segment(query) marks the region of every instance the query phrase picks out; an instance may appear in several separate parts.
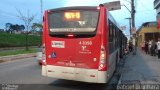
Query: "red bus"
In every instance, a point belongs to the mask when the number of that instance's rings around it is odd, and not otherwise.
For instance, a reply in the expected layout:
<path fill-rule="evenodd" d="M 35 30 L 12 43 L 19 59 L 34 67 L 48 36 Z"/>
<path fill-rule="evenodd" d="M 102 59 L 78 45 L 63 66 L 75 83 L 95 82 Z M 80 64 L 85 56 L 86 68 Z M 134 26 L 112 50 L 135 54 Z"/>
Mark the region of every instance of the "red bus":
<path fill-rule="evenodd" d="M 116 68 L 116 64 L 117 64 L 119 60 L 119 56 L 124 54 L 120 54 L 123 50 L 122 46 L 124 45 L 123 40 L 125 38 L 119 27 L 113 18 L 109 13 L 107 10 L 107 8 L 102 5 L 101 5 L 97 7 L 90 6 L 90 7 L 83 6 L 75 7 L 67 7 L 48 10 L 45 11 L 43 23 L 44 27 L 43 28 L 43 42 L 42 40 L 43 48 L 43 56 L 42 75 L 44 76 L 62 79 L 80 81 L 84 82 L 99 83 L 106 83 L 111 77 Z"/>

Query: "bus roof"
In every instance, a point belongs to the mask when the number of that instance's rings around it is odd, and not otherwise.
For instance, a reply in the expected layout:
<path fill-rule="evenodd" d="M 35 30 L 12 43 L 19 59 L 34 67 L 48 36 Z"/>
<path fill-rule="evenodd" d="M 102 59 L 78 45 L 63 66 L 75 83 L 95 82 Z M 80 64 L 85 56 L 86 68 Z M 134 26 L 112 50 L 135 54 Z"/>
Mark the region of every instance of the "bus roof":
<path fill-rule="evenodd" d="M 64 7 L 52 9 L 47 10 L 53 12 L 51 11 L 55 12 L 53 11 L 59 11 L 72 10 L 76 10 L 80 9 L 87 10 L 93 10 L 97 9 L 98 6 L 73 6 L 69 7 Z M 119 25 L 113 17 L 107 9 L 107 13 L 109 20 L 111 20 L 120 30 L 120 26 Z"/>
<path fill-rule="evenodd" d="M 83 10 L 87 9 L 85 10 L 94 10 L 98 7 L 96 6 L 74 6 L 70 7 L 64 7 L 52 9 L 49 9 L 49 11 L 58 11 L 71 10 L 83 9 Z"/>

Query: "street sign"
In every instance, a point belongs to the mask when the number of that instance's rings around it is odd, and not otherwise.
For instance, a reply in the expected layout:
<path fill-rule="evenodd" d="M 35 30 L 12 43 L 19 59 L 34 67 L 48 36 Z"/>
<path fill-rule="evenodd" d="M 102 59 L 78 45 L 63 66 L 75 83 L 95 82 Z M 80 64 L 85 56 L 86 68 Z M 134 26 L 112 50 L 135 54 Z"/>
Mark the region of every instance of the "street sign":
<path fill-rule="evenodd" d="M 136 28 L 133 27 L 132 30 L 132 34 L 136 34 Z"/>
<path fill-rule="evenodd" d="M 109 11 L 121 9 L 121 6 L 120 1 L 116 1 L 112 2 L 108 2 L 103 4 L 106 8 L 107 7 L 108 12 Z"/>
<path fill-rule="evenodd" d="M 120 26 L 121 30 L 126 30 L 126 26 L 121 26 L 121 28 Z"/>

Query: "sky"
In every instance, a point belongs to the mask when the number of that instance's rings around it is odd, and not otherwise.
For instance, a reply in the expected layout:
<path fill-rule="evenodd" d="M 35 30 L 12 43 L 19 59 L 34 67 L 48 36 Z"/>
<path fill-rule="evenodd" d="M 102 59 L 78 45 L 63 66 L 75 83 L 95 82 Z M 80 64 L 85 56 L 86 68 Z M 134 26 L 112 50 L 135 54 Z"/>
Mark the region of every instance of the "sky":
<path fill-rule="evenodd" d="M 34 23 L 35 22 L 40 22 L 41 20 L 41 7 L 40 0 L 1 0 L 0 5 L 0 28 L 4 29 L 5 27 L 5 23 L 20 24 L 24 24 L 17 16 L 19 15 L 17 11 L 18 10 L 22 12 L 25 16 L 26 15 L 28 11 L 30 15 L 35 15 Z M 156 21 L 156 11 L 154 8 L 153 4 L 154 0 L 135 0 L 136 13 L 135 16 L 135 22 L 136 28 L 140 27 L 144 22 Z M 76 6 L 97 6 L 100 4 L 108 2 L 116 1 L 118 0 L 43 0 L 42 9 L 44 13 L 44 10 L 57 8 L 61 7 Z M 127 34 L 129 34 L 129 20 L 125 19 L 126 18 L 130 17 L 130 12 L 123 6 L 121 6 L 121 10 L 110 11 L 110 12 L 120 26 L 126 26 L 126 30 L 123 31 Z M 130 10 L 130 0 L 120 0 L 121 4 L 127 6 Z"/>

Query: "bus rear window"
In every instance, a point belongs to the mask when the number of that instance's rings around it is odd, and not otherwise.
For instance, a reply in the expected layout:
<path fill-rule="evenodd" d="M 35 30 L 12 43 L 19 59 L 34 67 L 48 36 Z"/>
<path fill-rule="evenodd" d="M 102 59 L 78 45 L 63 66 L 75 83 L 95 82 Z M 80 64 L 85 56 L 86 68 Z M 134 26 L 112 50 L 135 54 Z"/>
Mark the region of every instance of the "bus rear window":
<path fill-rule="evenodd" d="M 64 35 L 70 33 L 78 35 L 89 34 L 95 34 L 97 26 L 98 21 L 99 11 L 87 10 L 89 11 L 85 10 L 70 10 L 68 11 L 62 11 L 49 13 L 48 18 L 49 29 L 50 35 Z"/>

